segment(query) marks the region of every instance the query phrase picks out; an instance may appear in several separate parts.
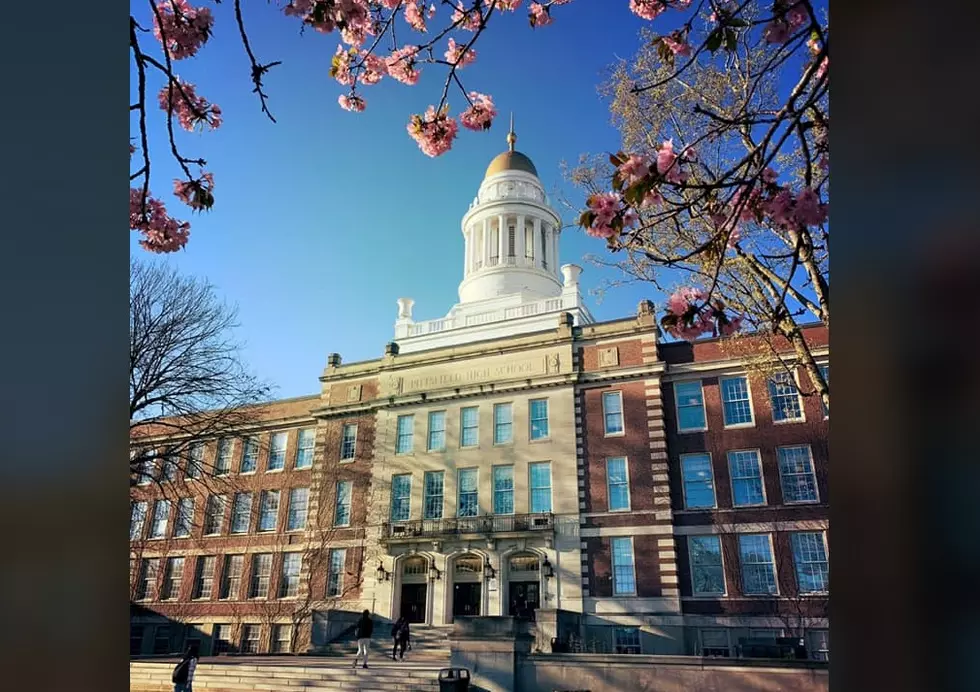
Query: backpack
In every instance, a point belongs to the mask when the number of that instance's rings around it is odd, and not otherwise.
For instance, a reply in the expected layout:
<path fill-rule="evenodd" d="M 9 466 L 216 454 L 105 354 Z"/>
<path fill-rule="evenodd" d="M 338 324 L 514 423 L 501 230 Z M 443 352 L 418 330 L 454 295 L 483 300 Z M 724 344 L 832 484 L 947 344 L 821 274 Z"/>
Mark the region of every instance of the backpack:
<path fill-rule="evenodd" d="M 187 682 L 189 671 L 191 658 L 186 658 L 177 664 L 172 675 L 172 682 L 176 684 L 183 684 Z"/>

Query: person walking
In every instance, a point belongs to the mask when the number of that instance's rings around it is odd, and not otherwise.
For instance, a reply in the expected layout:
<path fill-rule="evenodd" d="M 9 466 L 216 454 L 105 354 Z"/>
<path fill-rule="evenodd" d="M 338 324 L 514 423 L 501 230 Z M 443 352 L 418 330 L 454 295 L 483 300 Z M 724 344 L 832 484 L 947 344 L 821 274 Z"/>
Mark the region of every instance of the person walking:
<path fill-rule="evenodd" d="M 363 656 L 363 661 L 362 668 L 368 669 L 368 652 L 373 631 L 373 623 L 369 610 L 365 609 L 356 625 L 355 634 L 357 641 L 357 652 L 354 659 L 352 667 L 356 668 L 359 657 Z"/>
<path fill-rule="evenodd" d="M 396 657 L 396 652 L 400 651 L 399 658 L 403 661 L 406 647 L 410 642 L 410 628 L 409 623 L 406 618 L 402 615 L 393 627 L 392 634 L 394 641 L 392 657 L 394 661 Z"/>
<path fill-rule="evenodd" d="M 172 675 L 172 681 L 174 684 L 174 692 L 192 692 L 192 685 L 194 674 L 198 660 L 198 642 L 191 642 L 180 661 L 175 668 Z"/>

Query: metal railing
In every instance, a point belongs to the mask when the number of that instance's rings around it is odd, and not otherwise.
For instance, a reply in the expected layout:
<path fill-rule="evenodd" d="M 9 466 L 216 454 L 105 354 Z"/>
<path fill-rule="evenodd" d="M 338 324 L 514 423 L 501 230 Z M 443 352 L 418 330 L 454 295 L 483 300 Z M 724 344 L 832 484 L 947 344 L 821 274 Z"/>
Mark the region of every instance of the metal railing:
<path fill-rule="evenodd" d="M 413 520 L 401 522 L 386 522 L 382 524 L 382 538 L 391 540 L 455 536 L 464 535 L 489 535 L 503 533 L 516 533 L 554 530 L 554 516 L 550 513 L 536 513 L 532 514 L 492 515 L 473 517 L 424 520 Z"/>

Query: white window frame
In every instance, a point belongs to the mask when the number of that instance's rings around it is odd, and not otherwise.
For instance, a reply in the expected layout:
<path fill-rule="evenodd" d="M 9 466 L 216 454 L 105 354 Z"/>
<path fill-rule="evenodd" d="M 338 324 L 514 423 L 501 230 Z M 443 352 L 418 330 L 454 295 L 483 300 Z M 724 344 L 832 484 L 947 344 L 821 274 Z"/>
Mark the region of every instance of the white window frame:
<path fill-rule="evenodd" d="M 242 583 L 245 573 L 246 564 L 245 563 L 246 554 L 241 553 L 227 554 L 223 556 L 221 579 L 218 588 L 218 600 L 235 601 L 240 600 L 241 594 Z M 232 578 L 231 573 L 230 566 L 234 558 L 238 558 L 239 567 L 237 575 Z M 232 589 L 230 580 L 233 578 L 237 580 L 237 587 Z M 222 595 L 226 590 L 226 585 L 228 586 L 227 591 L 227 595 Z"/>
<path fill-rule="evenodd" d="M 292 532 L 305 531 L 307 527 L 308 521 L 310 497 L 310 488 L 306 486 L 300 486 L 289 489 L 286 523 L 286 532 Z M 305 489 L 306 493 L 305 506 L 303 510 L 301 525 L 290 529 L 291 520 L 295 513 L 294 506 L 294 493 Z"/>
<path fill-rule="evenodd" d="M 184 556 L 172 556 L 167 558 L 164 567 L 163 579 L 161 585 L 161 596 L 160 600 L 173 601 L 180 600 L 181 595 L 184 570 L 186 560 Z M 179 560 L 180 568 L 180 575 L 174 585 L 173 572 L 173 566 Z"/>
<path fill-rule="evenodd" d="M 773 424 L 778 425 L 801 423 L 806 421 L 806 415 L 805 411 L 804 400 L 800 390 L 799 373 L 798 368 L 792 367 L 791 372 L 781 371 L 773 376 L 781 378 L 787 375 L 796 391 L 796 398 L 800 413 L 799 418 L 789 418 L 782 420 L 776 420 L 772 389 L 770 383 L 773 377 L 766 378 L 766 388 L 768 396 L 771 415 Z"/>
<path fill-rule="evenodd" d="M 444 516 L 445 506 L 445 471 L 441 469 L 437 470 L 425 471 L 423 474 L 423 494 L 422 517 L 425 520 L 441 520 Z M 432 475 L 437 475 L 441 478 L 438 508 L 438 516 L 427 516 L 427 512 L 429 505 L 429 501 L 430 497 L 428 480 Z"/>
<path fill-rule="evenodd" d="M 257 623 L 245 623 L 242 625 L 241 642 L 241 651 L 245 654 L 258 655 L 261 641 L 261 625 Z M 250 643 L 247 647 L 246 642 L 254 642 L 254 651 L 251 647 Z M 256 634 L 255 638 L 247 636 L 253 632 Z"/>
<path fill-rule="evenodd" d="M 704 392 L 703 380 L 699 378 L 694 380 L 689 380 L 673 381 L 673 388 L 676 426 L 678 434 L 684 434 L 700 432 L 704 432 L 708 430 L 708 423 L 706 406 Z M 680 396 L 678 390 L 678 386 L 688 385 L 696 383 L 698 386 L 701 399 L 701 404 L 702 416 L 704 420 L 704 425 L 699 427 L 685 428 L 681 428 L 680 401 Z"/>
<path fill-rule="evenodd" d="M 704 639 L 703 635 L 705 630 L 718 631 L 724 631 L 726 635 L 728 656 L 718 657 L 711 657 L 714 658 L 733 658 L 732 635 L 731 628 L 721 626 L 717 627 L 698 627 L 698 652 L 700 656 L 704 657 Z"/>
<path fill-rule="evenodd" d="M 493 446 L 501 446 L 512 445 L 515 439 L 514 428 L 514 409 L 513 402 L 501 402 L 493 405 L 492 412 L 493 438 Z M 500 423 L 500 425 L 509 425 L 509 439 L 502 441 L 498 439 L 498 432 L 497 411 L 505 407 L 509 410 L 509 420 L 505 423 Z"/>
<path fill-rule="evenodd" d="M 267 489 L 261 491 L 259 495 L 259 510 L 258 523 L 256 529 L 257 533 L 273 533 L 277 531 L 282 507 L 282 499 L 281 490 L 277 489 Z M 266 515 L 266 498 L 271 496 L 275 492 L 276 502 L 276 506 L 274 514 L 273 528 L 263 528 L 263 516 Z"/>
<path fill-rule="evenodd" d="M 239 471 L 240 475 L 249 475 L 257 473 L 260 448 L 259 440 L 257 436 L 250 436 L 242 440 L 242 450 Z M 254 444 L 254 453 L 251 458 L 252 466 L 250 470 L 243 470 L 245 465 L 246 460 L 249 456 L 249 446 Z"/>
<path fill-rule="evenodd" d="M 538 462 L 532 462 L 528 464 L 528 512 L 535 514 L 547 514 L 553 512 L 554 507 L 553 484 L 552 466 L 550 461 L 540 461 Z M 532 483 L 532 467 L 540 466 L 547 465 L 548 471 L 548 510 L 534 510 L 533 494 L 535 489 Z"/>
<path fill-rule="evenodd" d="M 628 457 L 624 456 L 618 456 L 614 457 L 607 457 L 605 467 L 607 498 L 607 510 L 610 512 L 627 512 L 631 511 L 631 490 L 630 475 Z M 622 460 L 625 472 L 626 497 L 627 501 L 626 506 L 614 509 L 611 504 L 612 492 L 612 485 L 610 481 L 609 467 L 610 461 Z"/>
<path fill-rule="evenodd" d="M 427 422 L 428 426 L 426 444 L 426 448 L 428 452 L 441 452 L 446 450 L 447 414 L 447 410 L 439 410 L 435 411 L 430 411 L 427 416 Z M 433 422 L 434 416 L 437 417 L 441 414 L 442 420 L 442 430 L 433 430 Z M 437 433 L 441 432 L 442 436 L 442 443 L 438 446 L 433 446 L 433 432 Z"/>
<path fill-rule="evenodd" d="M 280 567 L 280 576 L 278 588 L 278 599 L 296 599 L 299 595 L 303 560 L 300 552 L 291 551 L 289 552 L 283 552 Z M 293 576 L 294 593 L 288 593 L 288 588 L 289 584 L 288 579 L 289 575 L 286 570 L 288 559 L 292 556 L 298 556 L 298 565 Z"/>
<path fill-rule="evenodd" d="M 820 504 L 820 489 L 818 484 L 812 450 L 810 444 L 801 444 L 797 445 L 781 445 L 776 448 L 776 454 L 777 468 L 780 480 L 780 492 L 782 496 L 783 504 L 792 506 L 814 504 Z M 809 473 L 813 484 L 815 499 L 787 501 L 784 483 L 784 475 L 780 455 L 780 450 L 787 449 L 796 449 L 801 448 L 806 449 L 809 462 Z M 805 475 L 803 474 L 793 474 L 796 475 Z"/>
<path fill-rule="evenodd" d="M 495 516 L 510 516 L 516 513 L 516 477 L 514 464 L 500 464 L 491 466 L 491 484 L 492 488 L 491 503 L 492 514 Z M 498 491 L 495 482 L 497 468 L 508 468 L 511 472 L 511 488 L 507 490 Z M 499 493 L 504 494 L 509 492 L 511 499 L 511 512 L 497 512 L 497 507 L 496 498 Z"/>
<path fill-rule="evenodd" d="M 148 538 L 151 540 L 163 540 L 167 538 L 170 525 L 172 502 L 168 499 L 163 498 L 154 500 L 150 521 L 150 528 Z M 166 507 L 166 512 L 163 521 L 163 531 L 158 535 L 156 535 L 156 528 L 159 521 L 157 515 L 158 515 L 157 508 L 161 506 Z"/>
<path fill-rule="evenodd" d="M 393 474 L 391 484 L 392 490 L 391 495 L 390 516 L 392 522 L 411 521 L 412 505 L 413 479 L 413 474 L 409 473 Z M 394 491 L 395 478 L 401 477 L 406 477 L 409 479 L 408 484 L 408 495 L 407 493 L 408 507 L 407 515 L 403 518 L 395 518 L 395 500 L 403 498 L 396 498 Z"/>
<path fill-rule="evenodd" d="M 343 423 L 341 431 L 340 461 L 347 463 L 355 461 L 357 452 L 357 443 L 358 423 Z M 350 440 L 348 440 L 347 432 L 352 429 L 352 435 Z M 351 443 L 348 450 L 348 441 Z"/>
<path fill-rule="evenodd" d="M 395 441 L 395 456 L 411 455 L 414 451 L 414 414 L 406 414 L 397 416 L 396 420 Z M 400 422 L 406 418 L 409 422 L 408 428 L 409 432 L 405 436 L 408 441 L 407 449 L 400 450 L 402 434 L 400 432 Z"/>
<path fill-rule="evenodd" d="M 292 643 L 292 624 L 273 624 L 270 636 L 270 653 L 277 654 L 291 653 Z M 280 646 L 284 642 L 285 646 Z M 281 635 L 285 632 L 285 636 Z"/>
<path fill-rule="evenodd" d="M 528 430 L 530 442 L 538 442 L 550 440 L 551 437 L 550 432 L 550 407 L 549 398 L 539 398 L 528 400 Z M 534 406 L 535 402 L 543 402 L 545 410 L 544 422 L 545 434 L 537 437 L 534 436 L 534 420 L 533 416 Z"/>
<path fill-rule="evenodd" d="M 612 591 L 614 597 L 625 597 L 637 595 L 636 565 L 636 558 L 634 541 L 632 536 L 616 536 L 610 538 L 610 556 Z M 630 547 L 632 577 L 633 587 L 632 591 L 625 591 L 621 592 L 617 590 L 617 582 L 616 578 L 617 570 L 615 545 L 617 541 L 628 540 Z"/>
<path fill-rule="evenodd" d="M 462 518 L 466 518 L 479 516 L 480 509 L 479 504 L 479 488 L 480 476 L 479 467 L 469 467 L 465 468 L 461 468 L 457 470 L 457 505 L 456 509 L 457 517 Z M 475 509 L 474 513 L 470 515 L 463 515 L 459 513 L 462 508 L 462 485 L 460 481 L 460 475 L 464 472 L 470 471 L 474 472 L 476 476 L 476 489 L 475 494 L 476 498 Z"/>
<path fill-rule="evenodd" d="M 270 433 L 269 449 L 265 473 L 280 473 L 284 471 L 288 454 L 288 431 L 278 431 Z M 277 451 L 275 441 L 282 438 L 283 442 L 281 450 L 281 465 L 276 468 L 272 467 L 274 453 Z"/>
<path fill-rule="evenodd" d="M 640 627 L 636 626 L 617 626 L 613 626 L 613 650 L 618 655 L 635 655 L 642 654 L 642 631 Z M 635 647 L 625 644 L 621 645 L 618 636 L 621 632 L 626 632 L 635 633 L 636 643 Z M 636 652 L 630 651 L 620 651 L 621 647 L 622 649 L 635 648 Z"/>
<path fill-rule="evenodd" d="M 762 465 L 761 450 L 757 449 L 738 449 L 726 451 L 726 459 L 728 466 L 732 506 L 735 509 L 768 506 L 768 501 L 765 480 L 764 470 Z M 761 488 L 762 499 L 760 503 L 742 504 L 736 504 L 735 481 L 746 479 L 741 477 L 737 479 L 733 473 L 732 454 L 742 454 L 744 453 L 754 453 L 758 470 L 758 477 Z"/>
<path fill-rule="evenodd" d="M 618 437 L 625 436 L 625 416 L 623 395 L 622 390 L 614 390 L 610 391 L 603 391 L 601 395 L 601 401 L 603 417 L 603 428 L 605 437 Z M 608 428 L 606 405 L 607 396 L 615 395 L 619 401 L 619 413 L 621 424 L 621 430 L 610 432 Z"/>
<path fill-rule="evenodd" d="M 727 581 L 726 566 L 724 552 L 724 547 L 721 534 L 699 534 L 687 536 L 687 556 L 692 597 L 697 598 L 717 599 L 728 595 L 727 588 Z M 693 560 L 692 541 L 696 539 L 702 539 L 706 538 L 714 538 L 718 543 L 722 583 L 722 591 L 718 592 L 698 592 L 695 587 L 695 566 Z"/>
<path fill-rule="evenodd" d="M 254 493 L 247 491 L 241 491 L 235 493 L 232 498 L 231 513 L 231 519 L 229 527 L 229 534 L 236 535 L 244 535 L 250 533 L 251 529 L 251 518 L 252 514 Z M 247 510 L 245 520 L 245 526 L 244 530 L 236 530 L 235 525 L 239 498 L 248 497 Z"/>
<path fill-rule="evenodd" d="M 177 502 L 173 525 L 173 538 L 187 538 L 191 536 L 193 529 L 193 522 L 196 505 L 196 498 L 194 496 L 181 498 Z M 183 526 L 182 518 L 188 514 L 183 511 L 184 505 L 189 501 L 190 508 L 189 516 L 186 517 L 186 526 Z M 187 532 L 178 533 L 182 528 Z"/>
<path fill-rule="evenodd" d="M 344 575 L 346 564 L 346 548 L 334 548 L 330 550 L 328 558 L 328 565 L 326 591 L 326 598 L 339 598 L 343 596 Z M 334 555 L 340 555 L 339 565 L 339 569 L 335 572 Z M 335 577 L 336 579 L 336 588 L 333 588 Z M 336 594 L 331 592 L 336 590 Z"/>
<path fill-rule="evenodd" d="M 750 379 L 746 373 L 739 375 L 731 375 L 718 378 L 719 396 L 721 405 L 724 429 L 732 429 L 749 428 L 755 426 L 755 417 L 752 387 Z M 727 417 L 725 408 L 724 391 L 723 383 L 728 380 L 744 379 L 745 383 L 749 409 L 750 413 L 750 421 L 742 423 L 729 423 Z"/>
<path fill-rule="evenodd" d="M 131 503 L 131 511 L 130 540 L 133 541 L 142 539 L 146 533 L 146 525 L 149 514 L 149 503 L 146 501 L 137 501 Z M 134 526 L 134 519 L 136 523 Z"/>
<path fill-rule="evenodd" d="M 271 581 L 273 561 L 273 553 L 253 553 L 251 556 L 251 570 L 249 582 L 248 597 L 249 600 L 257 600 L 268 599 L 271 586 Z M 259 562 L 265 562 L 264 557 L 268 557 L 268 569 L 264 576 L 258 569 Z M 258 587 L 262 578 L 266 579 L 264 594 L 258 594 Z"/>
<path fill-rule="evenodd" d="M 680 477 L 684 510 L 697 511 L 706 511 L 718 508 L 718 496 L 715 478 L 712 453 L 708 452 L 699 452 L 679 455 Z M 689 504 L 686 491 L 686 482 L 684 476 L 684 459 L 691 457 L 707 457 L 710 470 L 711 470 L 711 481 L 713 500 L 712 506 L 693 507 L 689 507 Z"/>
<path fill-rule="evenodd" d="M 191 599 L 197 601 L 204 601 L 211 600 L 214 595 L 214 579 L 217 566 L 217 557 L 213 555 L 201 555 L 196 558 L 195 566 L 194 579 L 192 586 Z M 205 567 L 210 559 L 210 575 Z M 206 591 L 204 588 L 205 583 L 208 585 Z"/>
<path fill-rule="evenodd" d="M 738 533 L 738 540 L 739 571 L 740 587 L 743 596 L 750 598 L 773 598 L 780 596 L 779 581 L 779 576 L 776 565 L 775 556 L 775 548 L 772 535 L 771 533 Z M 769 547 L 770 566 L 772 570 L 774 588 L 774 592 L 748 593 L 745 586 L 745 562 L 742 547 L 742 539 L 748 537 L 757 537 L 762 535 L 767 539 Z M 762 564 L 760 563 L 747 563 L 750 564 Z"/>
<path fill-rule="evenodd" d="M 797 593 L 802 597 L 821 597 L 829 595 L 829 588 L 817 591 L 802 591 L 801 587 L 798 564 L 796 560 L 796 554 L 793 543 L 793 536 L 804 534 L 817 534 L 819 535 L 823 545 L 824 556 L 828 566 L 827 578 L 828 586 L 830 576 L 829 571 L 830 563 L 829 552 L 827 542 L 826 531 L 821 530 L 790 531 L 790 549 L 794 572 L 794 578 L 796 582 Z"/>
<path fill-rule="evenodd" d="M 338 528 L 351 526 L 352 516 L 352 504 L 353 484 L 351 480 L 341 480 L 336 482 L 335 489 L 335 510 L 333 520 L 333 525 Z M 341 508 L 346 508 L 346 522 L 338 522 L 339 512 Z M 343 495 L 342 488 L 348 488 L 346 502 L 341 502 Z"/>
<path fill-rule="evenodd" d="M 823 376 L 828 387 L 829 387 L 829 362 L 817 363 L 817 367 Z M 821 398 L 817 395 L 823 414 L 823 420 L 827 420 L 829 417 L 829 410 L 827 410 Z"/>
<path fill-rule="evenodd" d="M 469 406 L 460 408 L 460 449 L 471 449 L 479 447 L 480 414 L 480 410 L 478 406 Z M 464 431 L 469 428 L 464 427 L 465 423 L 465 417 L 464 412 L 472 409 L 475 413 L 476 425 L 468 429 L 475 429 L 476 443 L 469 445 L 464 444 Z"/>
<path fill-rule="evenodd" d="M 214 476 L 223 476 L 231 473 L 234 454 L 235 440 L 233 437 L 227 436 L 218 439 L 216 442 L 214 468 Z M 219 468 L 219 463 L 222 459 L 223 442 L 227 444 L 227 466 L 223 468 Z"/>
<path fill-rule="evenodd" d="M 316 428 L 302 428 L 297 431 L 297 445 L 296 454 L 294 462 L 294 468 L 298 470 L 311 468 L 313 464 L 314 458 L 316 439 Z M 309 463 L 302 465 L 300 463 L 303 452 L 309 450 Z M 308 448 L 303 445 L 303 433 L 309 431 L 310 443 Z"/>
<path fill-rule="evenodd" d="M 151 449 L 146 452 L 146 456 L 140 461 L 139 468 L 137 475 L 137 486 L 149 486 L 154 480 L 157 470 L 156 461 L 157 463 L 157 450 Z M 150 473 L 147 473 L 148 466 Z"/>
<path fill-rule="evenodd" d="M 205 511 L 203 532 L 205 536 L 212 536 L 221 535 L 225 520 L 225 513 L 229 508 L 227 499 L 227 495 L 209 495 L 205 501 Z M 221 509 L 218 515 L 217 530 L 208 532 L 208 523 L 209 511 L 213 498 L 213 504 Z"/>

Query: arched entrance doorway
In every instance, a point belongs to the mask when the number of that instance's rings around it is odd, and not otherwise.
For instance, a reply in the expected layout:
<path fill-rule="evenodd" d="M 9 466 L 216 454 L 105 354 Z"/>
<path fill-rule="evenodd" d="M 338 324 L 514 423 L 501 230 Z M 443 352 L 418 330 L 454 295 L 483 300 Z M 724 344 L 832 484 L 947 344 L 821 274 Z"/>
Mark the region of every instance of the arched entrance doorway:
<path fill-rule="evenodd" d="M 454 618 L 458 616 L 477 616 L 481 614 L 483 569 L 483 558 L 476 554 L 466 554 L 455 558 L 453 565 L 453 592 L 452 613 Z"/>
<path fill-rule="evenodd" d="M 424 623 L 426 619 L 426 608 L 428 584 L 427 578 L 428 570 L 428 560 L 420 556 L 412 556 L 402 561 L 401 572 L 400 616 L 404 617 L 411 623 Z"/>
<path fill-rule="evenodd" d="M 507 615 L 533 619 L 535 610 L 540 607 L 541 594 L 540 587 L 540 560 L 538 556 L 530 553 L 525 553 L 512 556 L 507 561 L 508 596 Z"/>

